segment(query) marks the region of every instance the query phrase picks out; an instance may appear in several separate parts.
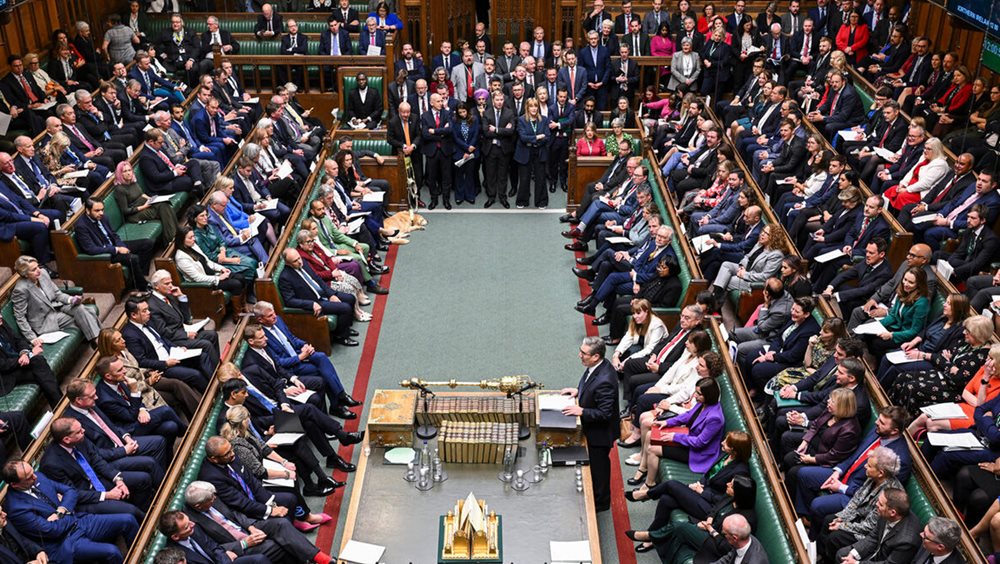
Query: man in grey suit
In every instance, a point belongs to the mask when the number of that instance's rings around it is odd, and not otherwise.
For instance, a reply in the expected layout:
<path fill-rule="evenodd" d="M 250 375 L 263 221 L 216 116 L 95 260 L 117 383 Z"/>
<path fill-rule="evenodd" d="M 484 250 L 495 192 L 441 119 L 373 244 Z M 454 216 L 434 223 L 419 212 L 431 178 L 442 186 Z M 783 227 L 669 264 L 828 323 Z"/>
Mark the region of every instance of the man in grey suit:
<path fill-rule="evenodd" d="M 290 520 L 282 518 L 271 518 L 256 520 L 230 507 L 217 498 L 215 485 L 204 481 L 192 481 L 185 491 L 186 512 L 190 518 L 207 535 L 226 550 L 238 555 L 263 555 L 273 562 L 329 562 L 331 557 L 323 553 L 292 525 Z"/>
<path fill-rule="evenodd" d="M 905 490 L 897 487 L 886 487 L 879 495 L 876 506 L 879 517 L 874 530 L 866 536 L 849 545 L 838 549 L 836 561 L 846 564 L 857 564 L 862 561 L 897 562 L 911 562 L 921 543 L 920 535 L 921 527 L 919 518 L 910 509 L 910 503 Z"/>
<path fill-rule="evenodd" d="M 483 64 L 474 61 L 472 50 L 467 49 L 462 52 L 462 64 L 451 69 L 451 80 L 454 85 L 455 97 L 461 102 L 466 102 L 470 98 L 469 94 L 471 89 L 474 92 L 476 79 L 485 72 Z"/>
<path fill-rule="evenodd" d="M 15 320 L 22 335 L 30 341 L 36 339 L 39 335 L 73 327 L 80 329 L 88 342 L 95 345 L 101 327 L 97 314 L 91 309 L 84 307 L 84 298 L 80 296 L 71 296 L 59 290 L 34 257 L 22 255 L 15 261 L 15 270 L 21 277 L 15 285 L 12 297 Z"/>
<path fill-rule="evenodd" d="M 752 327 L 737 327 L 732 334 L 732 338 L 738 345 L 738 351 L 745 355 L 773 339 L 788 321 L 793 301 L 792 295 L 786 291 L 780 278 L 772 276 L 766 281 L 764 291 L 764 304 L 758 315 L 757 319 Z"/>
<path fill-rule="evenodd" d="M 877 304 L 884 304 L 888 305 L 907 270 L 912 267 L 922 267 L 927 274 L 929 295 L 932 301 L 936 291 L 937 279 L 929 263 L 932 255 L 932 249 L 927 244 L 915 244 L 910 249 L 903 264 L 899 267 L 892 279 L 885 283 L 862 305 L 853 309 L 848 322 L 848 328 L 852 331 L 858 326 L 866 322 L 871 318 L 886 316 L 887 309 Z"/>
<path fill-rule="evenodd" d="M 761 542 L 751 534 L 751 526 L 743 515 L 735 513 L 724 518 L 722 525 L 722 534 L 733 550 L 711 564 L 734 564 L 739 557 L 741 564 L 769 564 L 769 559 Z"/>

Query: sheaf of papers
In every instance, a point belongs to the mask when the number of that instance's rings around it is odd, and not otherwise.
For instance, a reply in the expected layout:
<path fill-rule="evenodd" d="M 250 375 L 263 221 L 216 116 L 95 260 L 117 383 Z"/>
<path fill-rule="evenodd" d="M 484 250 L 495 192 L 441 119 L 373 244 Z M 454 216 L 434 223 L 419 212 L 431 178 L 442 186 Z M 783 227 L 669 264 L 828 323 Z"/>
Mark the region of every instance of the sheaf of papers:
<path fill-rule="evenodd" d="M 821 263 L 825 263 L 840 257 L 846 256 L 844 252 L 840 249 L 836 249 L 820 255 L 815 258 L 815 261 Z"/>
<path fill-rule="evenodd" d="M 265 485 L 288 488 L 292 488 L 295 486 L 295 482 L 291 479 L 279 478 L 266 478 L 261 481 Z"/>
<path fill-rule="evenodd" d="M 552 564 L 572 562 L 577 563 L 591 562 L 592 560 L 589 541 L 584 540 L 580 541 L 550 541 L 550 553 Z"/>
<path fill-rule="evenodd" d="M 368 56 L 382 56 L 382 48 L 378 46 L 374 45 L 369 45 L 366 54 Z"/>
<path fill-rule="evenodd" d="M 608 243 L 613 245 L 616 244 L 631 244 L 631 240 L 627 237 L 621 236 L 616 236 L 612 237 L 608 237 L 604 240 Z"/>
<path fill-rule="evenodd" d="M 865 136 L 864 132 L 857 132 L 852 129 L 846 129 L 838 131 L 838 136 L 847 141 L 858 141 L 863 140 Z"/>
<path fill-rule="evenodd" d="M 797 180 L 797 178 L 793 176 L 794 177 L 787 177 L 783 179 L 777 180 L 776 183 L 780 185 L 790 185 L 794 184 Z"/>
<path fill-rule="evenodd" d="M 6 135 L 8 131 L 12 118 L 10 114 L 6 113 L 0 112 L 0 135 Z"/>
<path fill-rule="evenodd" d="M 184 331 L 188 333 L 196 333 L 206 326 L 209 321 L 208 317 L 202 320 L 191 324 L 184 324 Z"/>
<path fill-rule="evenodd" d="M 575 400 L 570 396 L 559 394 L 539 394 L 537 398 L 540 410 L 560 411 L 561 412 L 565 407 L 575 405 Z"/>
<path fill-rule="evenodd" d="M 708 242 L 711 238 L 711 236 L 706 234 L 707 235 L 702 235 L 692 238 L 691 242 L 696 252 L 700 254 L 712 248 L 713 246 L 708 244 Z"/>
<path fill-rule="evenodd" d="M 364 202 L 384 202 L 385 192 L 379 191 L 377 192 L 373 191 L 363 195 L 362 200 Z"/>
<path fill-rule="evenodd" d="M 267 200 L 262 200 L 258 202 L 264 204 L 260 211 L 274 210 L 278 208 L 277 207 L 279 202 L 277 199 L 271 199 Z"/>
<path fill-rule="evenodd" d="M 876 319 L 858 326 L 855 330 L 855 334 L 860 335 L 864 334 L 877 335 L 887 332 L 886 328 Z"/>
<path fill-rule="evenodd" d="M 954 433 L 927 432 L 927 438 L 931 445 L 953 450 L 980 450 L 985 448 L 973 432 Z"/>
<path fill-rule="evenodd" d="M 290 400 L 292 400 L 298 403 L 304 404 L 311 396 L 315 394 L 315 390 L 307 390 L 293 396 L 288 396 Z"/>
<path fill-rule="evenodd" d="M 348 232 L 353 233 L 357 232 L 364 223 L 364 217 L 359 217 L 350 221 L 348 224 Z"/>
<path fill-rule="evenodd" d="M 462 166 L 473 159 L 474 157 L 465 156 L 465 157 L 454 162 L 455 167 L 460 167 Z"/>
<path fill-rule="evenodd" d="M 881 158 L 888 161 L 895 161 L 897 157 L 894 152 L 884 148 L 880 147 L 874 148 L 874 153 Z"/>
<path fill-rule="evenodd" d="M 915 224 L 925 223 L 934 221 L 938 216 L 937 214 L 926 214 L 924 215 L 920 215 L 912 218 L 912 222 Z"/>
<path fill-rule="evenodd" d="M 944 260 L 937 260 L 936 267 L 937 271 L 941 278 L 945 280 L 949 280 L 954 272 L 954 268 L 948 261 Z"/>
<path fill-rule="evenodd" d="M 249 228 L 251 233 L 255 234 L 259 233 L 259 227 L 265 220 L 264 216 L 260 214 L 253 214 L 249 223 Z"/>
<path fill-rule="evenodd" d="M 259 97 L 255 97 L 244 100 L 245 105 L 246 104 L 255 104 L 259 103 Z"/>
<path fill-rule="evenodd" d="M 886 359 L 893 364 L 903 364 L 915 362 L 919 361 L 919 359 L 910 359 L 905 351 L 900 350 L 896 350 L 886 354 Z"/>
<path fill-rule="evenodd" d="M 39 420 L 30 433 L 32 437 L 37 439 L 42 435 L 42 431 L 46 429 L 50 421 L 53 419 L 54 415 L 52 411 L 47 410 Z"/>
<path fill-rule="evenodd" d="M 278 177 L 282 179 L 286 178 L 291 175 L 292 171 L 293 171 L 292 166 L 289 161 L 285 159 L 278 168 L 276 172 Z"/>
<path fill-rule="evenodd" d="M 339 554 L 339 560 L 348 562 L 352 564 L 377 564 L 379 560 L 385 552 L 385 547 L 377 545 L 356 541 L 351 539 Z"/>
<path fill-rule="evenodd" d="M 184 360 L 190 358 L 196 358 L 200 356 L 202 352 L 202 349 L 196 348 L 185 349 L 180 347 L 172 347 L 169 352 L 169 358 L 173 358 L 179 360 Z"/>
<path fill-rule="evenodd" d="M 277 433 L 267 439 L 267 444 L 276 446 L 289 445 L 294 443 L 304 434 L 300 433 Z"/>
<path fill-rule="evenodd" d="M 83 170 L 73 171 L 65 174 L 62 178 L 68 178 L 73 179 L 78 178 L 82 178 L 86 177 L 89 173 L 89 169 L 85 169 Z"/>
<path fill-rule="evenodd" d="M 953 402 L 942 403 L 921 407 L 920 410 L 930 418 L 935 420 L 958 419 L 964 419 L 968 417 L 958 404 Z"/>
<path fill-rule="evenodd" d="M 55 331 L 47 333 L 38 335 L 38 339 L 44 344 L 52 344 L 57 342 L 70 335 L 66 332 L 62 331 Z"/>

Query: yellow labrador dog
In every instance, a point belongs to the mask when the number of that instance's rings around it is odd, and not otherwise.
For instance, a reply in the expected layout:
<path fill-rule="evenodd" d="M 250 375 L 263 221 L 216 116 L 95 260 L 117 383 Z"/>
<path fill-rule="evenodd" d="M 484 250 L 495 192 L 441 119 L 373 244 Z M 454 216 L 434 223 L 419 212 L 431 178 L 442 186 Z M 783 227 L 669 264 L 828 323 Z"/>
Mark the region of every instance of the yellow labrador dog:
<path fill-rule="evenodd" d="M 385 218 L 383 228 L 390 230 L 400 230 L 397 236 L 389 238 L 390 243 L 397 244 L 406 244 L 410 242 L 406 238 L 410 232 L 418 230 L 424 230 L 427 224 L 427 220 L 422 216 L 416 213 L 407 210 L 395 213 L 392 217 Z"/>

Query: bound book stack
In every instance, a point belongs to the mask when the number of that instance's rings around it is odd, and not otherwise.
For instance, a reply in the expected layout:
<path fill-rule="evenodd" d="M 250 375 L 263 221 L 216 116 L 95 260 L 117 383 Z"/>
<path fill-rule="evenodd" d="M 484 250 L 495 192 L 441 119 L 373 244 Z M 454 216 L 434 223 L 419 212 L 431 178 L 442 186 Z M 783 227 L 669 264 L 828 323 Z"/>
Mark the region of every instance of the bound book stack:
<path fill-rule="evenodd" d="M 445 420 L 439 425 L 438 445 L 443 461 L 447 463 L 488 464 L 498 464 L 503 463 L 505 452 L 517 449 L 519 425 L 514 423 L 461 422 Z"/>
<path fill-rule="evenodd" d="M 424 411 L 422 402 L 418 402 L 416 417 L 418 425 L 428 424 L 440 427 L 444 421 L 479 423 L 517 423 L 529 427 L 535 427 L 535 397 L 526 397 L 522 399 L 499 396 L 468 396 L 429 397 L 427 411 Z"/>

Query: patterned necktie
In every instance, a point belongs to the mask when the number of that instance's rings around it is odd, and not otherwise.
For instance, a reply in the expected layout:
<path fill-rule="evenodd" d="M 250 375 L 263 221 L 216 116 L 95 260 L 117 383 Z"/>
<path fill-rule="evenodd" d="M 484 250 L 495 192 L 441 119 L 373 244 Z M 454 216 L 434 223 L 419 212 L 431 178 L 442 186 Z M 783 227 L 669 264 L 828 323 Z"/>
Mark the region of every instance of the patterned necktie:
<path fill-rule="evenodd" d="M 237 541 L 242 541 L 250 536 L 240 528 L 240 526 L 226 518 L 223 514 L 213 507 L 210 507 L 207 513 L 210 518 L 223 528 Z"/>
<path fill-rule="evenodd" d="M 241 488 L 244 492 L 249 498 L 254 499 L 250 489 L 239 473 L 234 470 L 231 465 L 226 464 L 227 471 L 231 478 L 238 482 Z"/>

